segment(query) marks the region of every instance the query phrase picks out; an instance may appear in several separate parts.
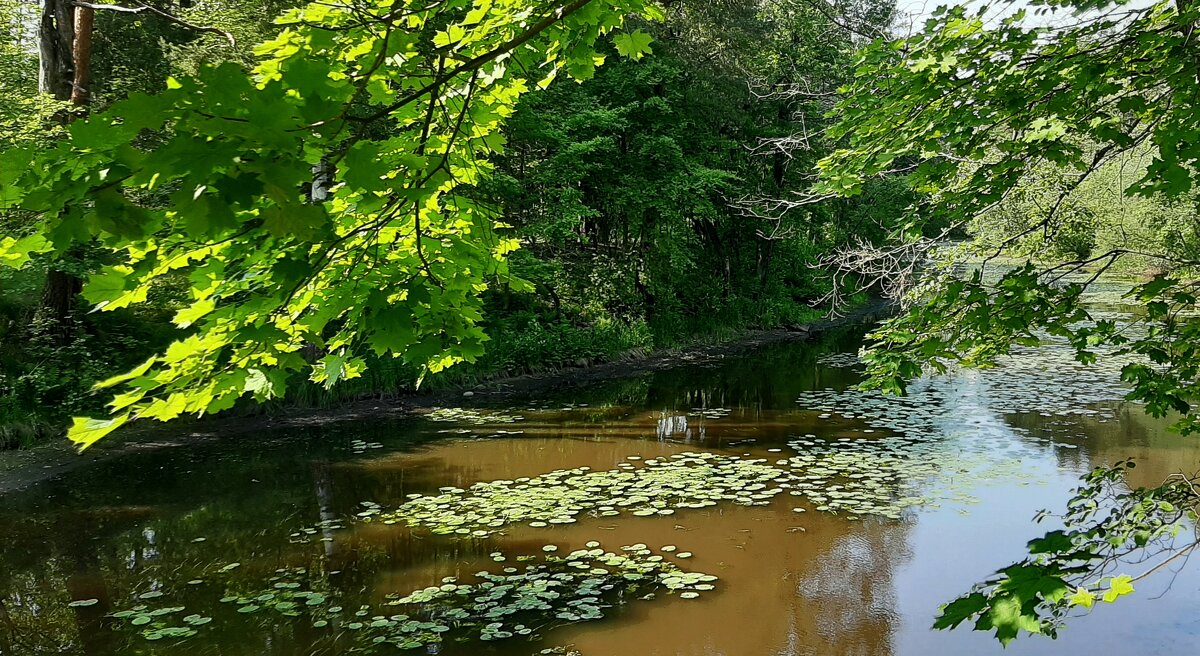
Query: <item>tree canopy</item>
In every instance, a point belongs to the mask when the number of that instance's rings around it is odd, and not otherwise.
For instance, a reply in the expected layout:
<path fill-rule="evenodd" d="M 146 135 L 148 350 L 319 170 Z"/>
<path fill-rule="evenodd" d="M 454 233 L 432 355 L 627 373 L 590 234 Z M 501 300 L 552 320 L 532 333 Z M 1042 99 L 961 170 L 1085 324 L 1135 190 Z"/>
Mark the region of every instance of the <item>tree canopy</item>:
<path fill-rule="evenodd" d="M 487 157 L 505 147 L 500 129 L 523 92 L 548 85 L 560 71 L 579 80 L 590 78 L 604 57 L 596 52 L 597 40 L 623 25 L 627 15 L 661 16 L 644 1 L 543 3 L 518 0 L 383 2 L 334 7 L 319 2 L 283 15 L 280 35 L 256 48 L 259 60 L 250 75 L 234 63 L 201 67 L 194 76 L 171 80 L 165 93 L 135 95 L 68 127 L 69 137 L 49 148 L 32 147 L 5 153 L 0 174 L 0 204 L 40 215 L 35 231 L 3 240 L 0 261 L 21 267 L 32 254 L 63 251 L 95 239 L 122 257 L 89 280 L 83 295 L 103 311 L 145 302 L 155 281 L 174 271 L 188 273 L 192 304 L 175 315 L 175 324 L 192 332 L 134 370 L 98 384 L 119 389 L 109 419 L 76 418 L 69 437 L 84 447 L 132 419 L 211 413 L 230 407 L 243 394 L 264 400 L 282 394 L 289 372 L 307 371 L 312 380 L 329 385 L 361 374 L 363 347 L 436 371 L 479 354 L 486 338 L 478 326 L 480 295 L 491 283 L 523 284 L 508 276 L 503 256 L 517 245 L 497 235 L 498 214 L 458 189 L 474 183 L 492 167 Z M 644 32 L 632 31 L 616 43 L 623 55 L 636 58 L 651 49 Z M 309 344 L 325 353 L 314 362 L 304 356 Z"/>
<path fill-rule="evenodd" d="M 1198 178 L 1197 57 L 1192 38 L 1197 9 L 1186 3 L 1160 2 L 1146 8 L 1106 2 L 1038 2 L 988 26 L 985 13 L 960 7 L 939 9 L 918 35 L 894 41 L 878 41 L 860 55 L 857 74 L 837 108 L 839 121 L 831 132 L 847 144 L 820 162 L 818 193 L 853 196 L 870 177 L 899 172 L 920 197 L 893 225 L 895 245 L 860 259 L 892 262 L 889 274 L 917 264 L 936 240 L 953 234 L 1010 199 L 1030 176 L 1049 166 L 1063 178 L 1025 225 L 994 241 L 988 260 L 1010 252 L 1023 237 L 1041 232 L 1048 241 L 1071 221 L 1070 195 L 1107 164 L 1132 153 L 1148 158 L 1141 175 L 1125 180 L 1124 195 L 1190 200 Z M 1152 414 L 1181 411 L 1183 431 L 1195 430 L 1190 411 L 1199 391 L 1194 385 L 1194 329 L 1174 320 L 1195 305 L 1195 283 L 1167 274 L 1139 287 L 1130 294 L 1148 308 L 1149 332 L 1139 339 L 1117 332 L 1112 322 L 1091 322 L 1079 299 L 1087 282 L 1125 256 L 1144 255 L 1178 270 L 1198 263 L 1167 251 L 1146 253 L 1129 244 L 1082 258 L 1016 267 L 989 283 L 981 271 L 966 278 L 926 271 L 926 283 L 910 311 L 885 326 L 869 356 L 874 384 L 897 392 L 925 366 L 941 367 L 946 361 L 988 366 L 1014 343 L 1037 341 L 1036 329 L 1071 338 L 1085 362 L 1105 344 L 1148 357 L 1150 364 L 1130 363 L 1123 374 Z M 1028 12 L 1061 20 L 1028 21 Z M 850 269 L 865 262 L 845 261 Z M 1086 270 L 1082 281 L 1071 277 Z"/>

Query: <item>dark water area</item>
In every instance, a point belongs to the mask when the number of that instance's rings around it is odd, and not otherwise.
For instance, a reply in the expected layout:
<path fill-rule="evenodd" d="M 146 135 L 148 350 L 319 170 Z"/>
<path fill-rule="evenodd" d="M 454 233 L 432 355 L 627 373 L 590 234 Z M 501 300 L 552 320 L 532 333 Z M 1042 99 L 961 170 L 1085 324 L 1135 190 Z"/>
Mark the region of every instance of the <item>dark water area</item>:
<path fill-rule="evenodd" d="M 929 628 L 938 608 L 993 571 L 1021 557 L 1025 543 L 1048 529 L 1031 523 L 1037 510 L 1062 508 L 1084 471 L 1133 456 L 1132 485 L 1156 485 L 1171 472 L 1200 470 L 1200 439 L 1181 437 L 1113 395 L 1113 370 L 1078 370 L 1043 352 L 1019 352 L 1001 373 L 967 372 L 929 385 L 936 393 L 906 401 L 848 402 L 859 374 L 849 357 L 859 343 L 852 333 L 814 343 L 779 344 L 710 363 L 654 372 L 479 411 L 255 433 L 99 462 L 0 501 L 0 653 L 7 656 L 144 654 L 279 655 L 371 653 L 537 654 L 551 648 L 590 656 L 661 655 L 809 655 L 1056 654 L 1088 651 L 1144 655 L 1190 653 L 1200 642 L 1200 570 L 1187 566 L 1140 581 L 1135 594 L 1070 622 L 1057 641 L 1025 636 L 1004 650 L 989 635 L 969 631 L 935 632 Z M 564 553 L 597 541 L 610 550 L 637 544 L 676 547 L 663 555 L 683 569 L 718 576 L 714 589 L 692 599 L 663 591 L 610 596 L 603 620 L 545 623 L 529 634 L 485 642 L 448 640 L 406 651 L 357 639 L 351 611 L 367 607 L 362 624 L 397 611 L 387 603 L 412 591 L 502 568 L 490 554 L 541 556 L 550 544 Z M 688 452 L 760 460 L 791 472 L 833 471 L 809 488 L 778 495 L 762 505 L 718 504 L 651 514 L 580 512 L 573 522 L 536 527 L 515 521 L 483 536 L 439 535 L 425 527 L 360 519 L 367 502 L 392 511 L 415 499 L 498 479 L 513 479 L 584 467 L 600 472 L 667 460 Z M 231 597 L 249 597 L 292 579 L 347 608 L 345 620 L 316 622 L 302 602 L 297 613 L 241 612 Z M 836 505 L 844 478 L 858 479 L 857 467 L 888 470 L 888 500 L 852 491 L 849 502 L 878 504 L 876 512 L 856 514 Z M 166 612 L 140 627 L 111 615 L 137 606 L 186 610 Z M 194 628 L 196 635 L 148 640 L 142 631 L 164 625 Z M 1057 389 L 1076 403 L 1072 408 L 1053 398 Z M 179 619 L 186 615 L 210 620 L 193 626 Z"/>

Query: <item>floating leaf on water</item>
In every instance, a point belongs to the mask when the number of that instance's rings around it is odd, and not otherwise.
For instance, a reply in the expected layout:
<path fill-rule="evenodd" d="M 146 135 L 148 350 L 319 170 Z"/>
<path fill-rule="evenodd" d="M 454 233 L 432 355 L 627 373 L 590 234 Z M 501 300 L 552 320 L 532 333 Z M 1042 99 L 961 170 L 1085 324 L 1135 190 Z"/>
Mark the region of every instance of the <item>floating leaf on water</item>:
<path fill-rule="evenodd" d="M 198 615 L 197 613 L 183 618 L 183 621 L 188 624 L 194 626 L 198 626 L 210 623 L 213 618 Z"/>

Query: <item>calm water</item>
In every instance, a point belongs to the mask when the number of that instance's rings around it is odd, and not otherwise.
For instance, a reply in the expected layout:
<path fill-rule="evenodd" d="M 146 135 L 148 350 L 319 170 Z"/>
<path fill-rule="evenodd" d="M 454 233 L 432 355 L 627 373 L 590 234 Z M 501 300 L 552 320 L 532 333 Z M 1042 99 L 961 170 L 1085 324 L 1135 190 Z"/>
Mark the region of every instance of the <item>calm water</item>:
<path fill-rule="evenodd" d="M 1200 567 L 1165 572 L 1139 584 L 1136 595 L 1071 623 L 1057 641 L 1025 636 L 1004 651 L 985 633 L 929 631 L 936 609 L 994 570 L 1020 558 L 1025 542 L 1047 530 L 1030 522 L 1040 508 L 1061 508 L 1080 474 L 1099 464 L 1135 456 L 1132 484 L 1151 486 L 1173 471 L 1200 469 L 1200 439 L 1180 438 L 1134 408 L 1110 401 L 1113 371 L 1083 372 L 1044 354 L 1019 355 L 1006 374 L 964 374 L 939 384 L 926 402 L 859 408 L 839 394 L 859 376 L 846 358 L 828 357 L 855 349 L 853 336 L 833 337 L 822 343 L 778 345 L 711 364 L 658 372 L 491 410 L 524 418 L 511 423 L 406 419 L 273 432 L 188 447 L 151 451 L 91 466 L 0 502 L 0 655 L 98 654 L 281 655 L 352 653 L 346 630 L 270 613 L 240 614 L 220 597 L 263 589 L 278 568 L 299 568 L 348 607 L 379 607 L 389 597 L 484 569 L 497 570 L 488 553 L 539 554 L 547 543 L 571 550 L 597 539 L 608 548 L 631 544 L 674 545 L 695 555 L 680 566 L 719 576 L 716 590 L 693 600 L 658 593 L 653 599 L 626 598 L 603 619 L 543 630 L 540 638 L 451 645 L 429 654 L 534 654 L 551 647 L 570 647 L 586 656 L 665 655 L 868 655 L 1108 653 L 1141 655 L 1191 653 L 1200 641 Z M 535 528 L 519 523 L 485 539 L 455 539 L 396 524 L 354 522 L 299 543 L 290 536 L 300 528 L 358 514 L 365 500 L 393 509 L 415 494 L 584 466 L 605 471 L 628 461 L 702 451 L 779 460 L 809 449 L 794 440 L 809 439 L 826 453 L 840 445 L 880 445 L 904 431 L 922 461 L 937 462 L 938 474 L 917 473 L 903 483 L 909 492 L 929 495 L 892 519 L 820 512 L 812 500 L 783 494 L 762 507 L 720 505 L 661 516 L 581 516 L 575 524 Z M 106 614 L 137 605 L 144 595 L 213 619 L 190 638 L 149 641 Z M 1095 390 L 1072 410 L 1051 396 Z M 880 407 L 904 410 L 881 423 Z M 67 602 L 89 598 L 96 604 L 71 608 Z"/>

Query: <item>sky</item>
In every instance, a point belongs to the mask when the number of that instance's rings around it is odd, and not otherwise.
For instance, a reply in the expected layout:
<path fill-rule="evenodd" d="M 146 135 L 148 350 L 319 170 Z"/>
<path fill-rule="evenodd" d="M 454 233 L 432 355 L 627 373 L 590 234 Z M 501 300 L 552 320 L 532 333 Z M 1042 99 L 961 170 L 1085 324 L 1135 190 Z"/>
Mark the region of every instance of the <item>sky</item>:
<path fill-rule="evenodd" d="M 901 33 L 906 32 L 909 25 L 919 27 L 939 5 L 967 5 L 974 8 L 987 6 L 989 16 L 996 21 L 1021 9 L 1030 9 L 1032 5 L 1028 0 L 969 0 L 965 2 L 957 2 L 953 0 L 897 0 L 897 8 L 901 15 L 909 16 L 908 20 L 901 20 Z M 1040 23 L 1051 24 L 1055 21 L 1073 17 L 1070 12 L 1060 11 L 1053 15 L 1040 17 L 1031 15 L 1025 20 L 1032 26 Z M 1131 0 L 1124 5 L 1128 9 L 1148 8 L 1158 0 Z"/>

